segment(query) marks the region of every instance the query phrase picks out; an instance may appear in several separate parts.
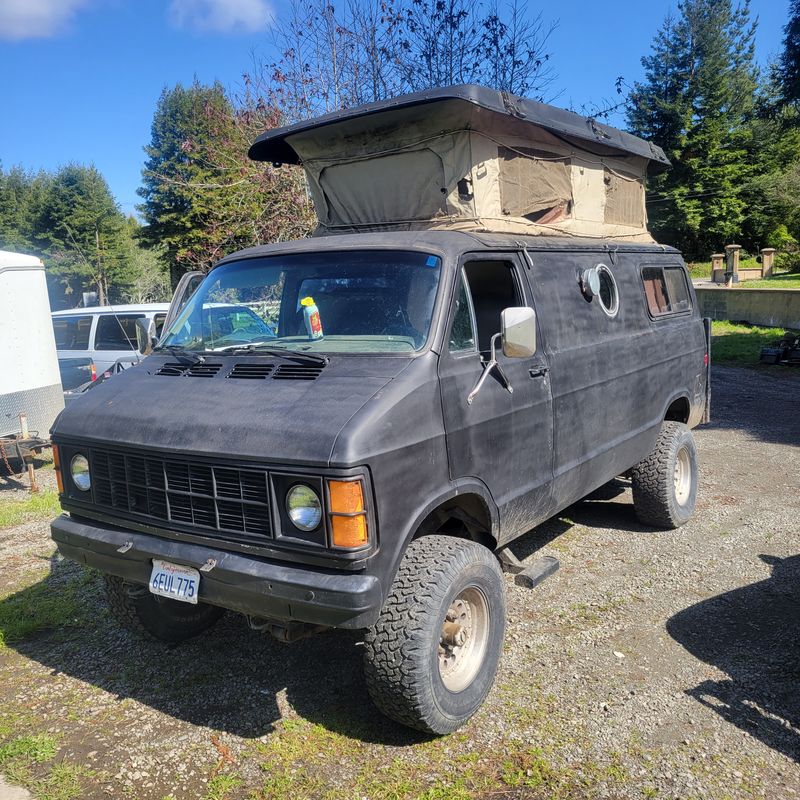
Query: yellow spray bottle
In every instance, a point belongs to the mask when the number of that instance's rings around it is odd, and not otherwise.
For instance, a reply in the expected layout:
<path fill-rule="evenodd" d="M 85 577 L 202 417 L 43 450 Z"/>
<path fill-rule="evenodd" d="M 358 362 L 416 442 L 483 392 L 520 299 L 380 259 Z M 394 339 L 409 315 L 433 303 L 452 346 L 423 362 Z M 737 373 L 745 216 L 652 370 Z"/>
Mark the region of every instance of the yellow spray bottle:
<path fill-rule="evenodd" d="M 307 330 L 309 339 L 314 340 L 323 338 L 323 332 L 320 317 L 319 310 L 312 297 L 308 296 L 301 299 L 300 303 L 303 308 L 305 325 Z"/>

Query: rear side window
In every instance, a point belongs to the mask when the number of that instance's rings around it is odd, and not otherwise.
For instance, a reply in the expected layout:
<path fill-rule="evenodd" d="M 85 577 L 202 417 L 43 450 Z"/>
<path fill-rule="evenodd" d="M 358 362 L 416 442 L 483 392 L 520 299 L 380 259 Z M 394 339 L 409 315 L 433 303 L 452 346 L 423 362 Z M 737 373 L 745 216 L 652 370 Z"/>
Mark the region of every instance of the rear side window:
<path fill-rule="evenodd" d="M 643 283 L 649 311 L 652 317 L 658 317 L 685 312 L 691 310 L 691 302 L 685 273 L 682 267 L 643 267 L 642 272 Z"/>
<path fill-rule="evenodd" d="M 52 318 L 57 350 L 87 350 L 89 345 L 89 339 L 92 321 L 92 316 L 67 316 Z"/>
<path fill-rule="evenodd" d="M 95 338 L 95 350 L 136 350 L 136 334 L 135 321 L 139 318 L 144 318 L 144 314 L 124 315 L 107 314 L 99 317 Z"/>

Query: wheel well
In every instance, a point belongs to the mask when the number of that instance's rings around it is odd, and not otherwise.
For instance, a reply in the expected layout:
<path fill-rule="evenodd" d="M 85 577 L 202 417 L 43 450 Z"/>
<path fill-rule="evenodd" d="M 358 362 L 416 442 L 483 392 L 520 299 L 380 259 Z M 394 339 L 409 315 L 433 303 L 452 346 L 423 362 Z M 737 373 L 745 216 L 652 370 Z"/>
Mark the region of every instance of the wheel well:
<path fill-rule="evenodd" d="M 667 421 L 672 421 L 684 423 L 688 422 L 690 414 L 690 407 L 689 400 L 685 397 L 680 397 L 673 401 L 667 409 L 664 419 Z"/>
<path fill-rule="evenodd" d="M 417 539 L 432 534 L 440 534 L 473 540 L 493 550 L 498 546 L 491 532 L 491 516 L 483 499 L 476 494 L 463 494 L 446 501 L 429 513 L 417 530 L 413 538 Z"/>

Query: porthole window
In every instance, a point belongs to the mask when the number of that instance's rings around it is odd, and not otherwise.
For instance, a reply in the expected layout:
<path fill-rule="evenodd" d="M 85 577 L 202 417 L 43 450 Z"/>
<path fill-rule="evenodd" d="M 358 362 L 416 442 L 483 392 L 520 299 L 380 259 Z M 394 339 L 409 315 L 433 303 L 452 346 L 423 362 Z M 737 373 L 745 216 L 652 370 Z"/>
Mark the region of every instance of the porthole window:
<path fill-rule="evenodd" d="M 598 274 L 600 286 L 597 298 L 602 309 L 608 317 L 615 317 L 619 309 L 619 297 L 617 285 L 613 275 L 609 267 L 604 264 L 598 264 L 596 268 Z"/>

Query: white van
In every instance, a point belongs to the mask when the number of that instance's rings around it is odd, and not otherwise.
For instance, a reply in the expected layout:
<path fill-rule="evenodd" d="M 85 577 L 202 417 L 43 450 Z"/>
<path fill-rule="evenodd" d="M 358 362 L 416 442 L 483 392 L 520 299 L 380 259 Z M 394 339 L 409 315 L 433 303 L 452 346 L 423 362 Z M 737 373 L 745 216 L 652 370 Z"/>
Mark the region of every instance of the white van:
<path fill-rule="evenodd" d="M 53 332 L 49 323 L 50 308 L 43 262 L 37 257 L 0 250 L 0 437 L 18 437 L 22 432 L 19 414 L 26 413 L 28 430 L 35 438 L 48 439 L 50 428 L 64 404 Z"/>
<path fill-rule="evenodd" d="M 169 307 L 168 303 L 104 306 L 65 310 L 53 312 L 52 319 L 59 359 L 92 357 L 99 375 L 119 360 L 135 363 L 141 358 L 137 350 L 136 320 L 142 318 L 154 321 L 157 335 L 160 335 Z"/>

